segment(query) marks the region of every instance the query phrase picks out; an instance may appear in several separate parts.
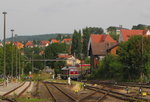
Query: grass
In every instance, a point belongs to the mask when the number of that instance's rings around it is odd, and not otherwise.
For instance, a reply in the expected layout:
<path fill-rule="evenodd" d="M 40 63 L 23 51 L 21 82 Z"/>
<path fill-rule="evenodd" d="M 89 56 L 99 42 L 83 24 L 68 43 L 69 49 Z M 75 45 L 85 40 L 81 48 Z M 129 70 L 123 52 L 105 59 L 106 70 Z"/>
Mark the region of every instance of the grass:
<path fill-rule="evenodd" d="M 20 98 L 16 99 L 17 101 L 18 102 L 51 102 L 49 100 L 45 99 L 33 98 Z"/>

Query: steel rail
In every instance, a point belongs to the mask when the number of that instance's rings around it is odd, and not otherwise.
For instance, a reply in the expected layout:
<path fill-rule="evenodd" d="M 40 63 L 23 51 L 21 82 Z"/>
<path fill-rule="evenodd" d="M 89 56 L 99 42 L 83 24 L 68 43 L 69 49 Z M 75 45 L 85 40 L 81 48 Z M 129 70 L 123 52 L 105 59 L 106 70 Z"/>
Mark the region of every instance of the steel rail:
<path fill-rule="evenodd" d="M 66 93 L 60 88 L 53 84 L 51 84 L 64 94 L 71 99 L 76 102 L 79 100 L 76 99 L 72 96 Z"/>
<path fill-rule="evenodd" d="M 102 93 L 103 94 L 105 95 L 99 97 L 96 101 L 96 102 L 100 102 L 102 100 L 107 96 L 109 92 L 102 92 L 100 88 L 99 90 L 92 90 L 96 92 L 93 92 L 93 93 L 86 96 L 80 99 L 79 102 L 80 102 L 84 100 L 97 93 L 98 92 Z"/>
<path fill-rule="evenodd" d="M 133 83 L 119 82 L 103 82 L 99 81 L 101 82 L 94 82 L 94 83 L 106 85 L 119 86 L 123 86 L 136 87 L 146 88 L 150 88 L 150 85 L 146 83 L 145 84 L 143 83 L 144 84 Z"/>
<path fill-rule="evenodd" d="M 52 82 L 45 81 L 44 83 L 51 84 L 56 84 L 65 85 L 69 85 L 66 83 L 64 83 Z"/>
<path fill-rule="evenodd" d="M 99 102 L 103 100 L 108 94 L 107 92 L 106 94 L 105 94 L 96 101 L 97 102 Z"/>
<path fill-rule="evenodd" d="M 22 91 L 16 96 L 19 97 L 31 86 L 31 80 L 29 84 L 23 91 Z"/>
<path fill-rule="evenodd" d="M 57 98 L 56 98 L 54 94 L 53 96 L 53 94 L 49 89 L 46 83 L 43 82 L 43 83 L 48 91 L 52 97 L 54 101 L 55 102 L 57 102 Z"/>
<path fill-rule="evenodd" d="M 3 95 L 1 96 L 6 96 L 13 92 L 14 91 L 20 88 L 21 87 L 26 83 L 24 82 L 22 82 L 24 83 L 19 86 L 6 93 Z"/>
<path fill-rule="evenodd" d="M 141 100 L 142 101 L 150 101 L 150 99 L 140 97 L 132 96 L 118 92 L 106 89 L 101 89 L 101 90 L 106 92 L 109 91 L 108 95 L 122 100 L 133 101 Z M 95 91 L 101 88 L 90 86 L 86 86 L 87 89 L 95 90 Z M 99 92 L 100 92 L 100 91 L 99 90 Z"/>
<path fill-rule="evenodd" d="M 55 83 L 47 83 L 53 86 L 62 93 L 66 96 L 73 101 L 77 102 L 79 101 L 72 96 L 66 93 L 61 89 L 55 85 L 53 84 Z M 54 95 L 53 94 L 49 89 L 46 82 L 44 83 L 46 86 L 46 87 L 53 98 L 55 102 L 58 102 L 56 96 Z M 57 84 L 58 84 L 58 83 L 57 82 Z M 60 84 L 60 83 L 59 82 L 59 84 Z"/>

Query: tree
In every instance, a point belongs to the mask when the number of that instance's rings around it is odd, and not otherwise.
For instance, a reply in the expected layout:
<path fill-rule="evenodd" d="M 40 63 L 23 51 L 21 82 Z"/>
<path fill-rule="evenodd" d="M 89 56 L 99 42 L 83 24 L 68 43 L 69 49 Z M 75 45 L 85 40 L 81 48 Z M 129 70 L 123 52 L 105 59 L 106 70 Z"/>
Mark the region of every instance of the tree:
<path fill-rule="evenodd" d="M 98 69 L 93 72 L 95 73 L 93 73 L 95 78 L 106 80 L 110 79 L 117 80 L 121 80 L 122 76 L 122 65 L 119 61 L 119 57 L 114 55 L 109 54 L 101 61 L 100 62 L 99 66 L 98 64 L 99 68 Z"/>
<path fill-rule="evenodd" d="M 68 53 L 69 49 L 69 46 L 67 44 L 63 43 L 54 43 L 52 44 L 51 44 L 47 47 L 45 49 L 45 57 L 50 59 L 54 59 L 57 58 L 58 54 L 63 53 Z"/>
<path fill-rule="evenodd" d="M 45 57 L 48 59 L 56 59 L 58 56 L 58 54 L 63 53 L 68 53 L 69 49 L 68 51 L 69 47 L 67 44 L 63 43 L 54 43 L 52 44 L 47 47 L 46 46 L 45 53 Z M 52 61 L 54 62 L 47 62 L 46 64 L 52 68 L 57 69 L 64 65 L 64 63 L 62 62 Z"/>
<path fill-rule="evenodd" d="M 113 39 L 118 41 L 119 39 L 119 35 L 117 35 L 117 29 L 118 28 L 114 27 L 111 26 L 107 28 L 107 31 L 109 34 Z"/>
<path fill-rule="evenodd" d="M 129 41 L 121 43 L 117 52 L 118 52 L 119 57 L 121 62 L 124 66 L 123 67 L 123 73 L 124 71 L 123 75 L 124 79 L 132 80 L 136 80 L 139 79 L 144 80 L 145 77 L 149 77 L 149 73 L 148 73 L 150 69 L 149 64 L 150 66 L 150 38 L 141 36 L 134 36 L 130 38 Z"/>
<path fill-rule="evenodd" d="M 82 46 L 81 37 L 81 33 L 80 29 L 79 32 L 75 30 L 74 31 L 72 39 L 72 44 L 71 53 L 77 57 L 78 58 L 82 57 L 80 56 L 82 51 Z"/>
<path fill-rule="evenodd" d="M 141 24 L 138 24 L 136 27 L 136 25 L 132 27 L 132 29 L 141 30 L 150 30 L 150 26 L 145 25 Z"/>
<path fill-rule="evenodd" d="M 36 70 L 38 71 L 44 69 L 44 63 L 41 61 L 35 61 L 34 64 L 35 71 Z M 44 56 L 42 56 L 38 54 L 34 54 L 33 57 L 35 59 L 44 59 Z"/>

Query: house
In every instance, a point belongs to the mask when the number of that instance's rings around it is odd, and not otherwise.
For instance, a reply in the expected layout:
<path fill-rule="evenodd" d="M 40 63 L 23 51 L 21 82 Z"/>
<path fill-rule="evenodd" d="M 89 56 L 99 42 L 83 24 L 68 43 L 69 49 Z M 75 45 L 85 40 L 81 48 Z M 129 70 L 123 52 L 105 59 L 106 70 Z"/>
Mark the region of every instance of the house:
<path fill-rule="evenodd" d="M 34 46 L 32 41 L 28 41 L 25 45 L 25 47 L 31 48 L 35 47 Z"/>
<path fill-rule="evenodd" d="M 73 55 L 66 54 L 62 53 L 64 54 L 58 54 L 58 58 L 62 59 L 66 59 L 72 56 Z"/>
<path fill-rule="evenodd" d="M 131 36 L 140 35 L 150 35 L 150 31 L 148 30 L 133 30 L 121 29 L 120 31 L 119 42 L 125 41 L 129 41 L 128 40 Z"/>
<path fill-rule="evenodd" d="M 14 45 L 19 49 L 24 48 L 24 44 L 23 44 L 20 42 L 14 42 Z"/>
<path fill-rule="evenodd" d="M 112 39 L 110 35 L 102 34 L 101 35 L 97 34 L 91 34 L 90 39 L 88 45 L 88 55 L 90 56 L 91 64 L 91 68 L 95 68 L 99 67 L 97 66 L 99 62 L 99 60 L 100 60 L 105 57 L 107 53 L 107 49 L 111 47 L 112 46 L 116 45 L 117 41 L 113 39 Z"/>
<path fill-rule="evenodd" d="M 80 60 L 75 58 L 74 56 L 67 54 L 58 54 L 58 58 L 63 59 L 67 60 L 66 61 L 66 65 L 69 66 L 75 66 L 76 64 L 80 64 L 82 62 Z"/>
<path fill-rule="evenodd" d="M 52 44 L 53 43 L 59 43 L 59 40 L 53 39 L 52 39 L 50 43 Z"/>
<path fill-rule="evenodd" d="M 40 47 L 45 47 L 49 46 L 50 42 L 51 41 L 42 40 L 44 41 L 40 41 Z"/>
<path fill-rule="evenodd" d="M 111 46 L 107 49 L 107 53 L 114 54 L 112 55 L 116 55 L 116 52 L 118 48 L 119 44 L 120 43 L 118 43 L 114 44 L 113 46 Z"/>
<path fill-rule="evenodd" d="M 72 39 L 63 39 L 62 43 L 65 43 L 69 45 L 72 43 Z"/>

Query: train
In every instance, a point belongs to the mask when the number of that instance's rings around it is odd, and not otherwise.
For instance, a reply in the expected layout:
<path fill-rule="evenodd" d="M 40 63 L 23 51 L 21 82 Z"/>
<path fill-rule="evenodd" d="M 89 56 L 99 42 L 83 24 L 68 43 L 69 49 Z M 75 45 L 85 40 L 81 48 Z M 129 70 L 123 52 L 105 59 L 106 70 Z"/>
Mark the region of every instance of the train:
<path fill-rule="evenodd" d="M 90 64 L 78 64 L 80 65 L 71 66 L 67 66 L 62 68 L 61 71 L 61 78 L 63 79 L 67 79 L 69 77 L 74 80 L 78 80 L 81 76 L 82 75 L 89 74 L 90 72 Z"/>

